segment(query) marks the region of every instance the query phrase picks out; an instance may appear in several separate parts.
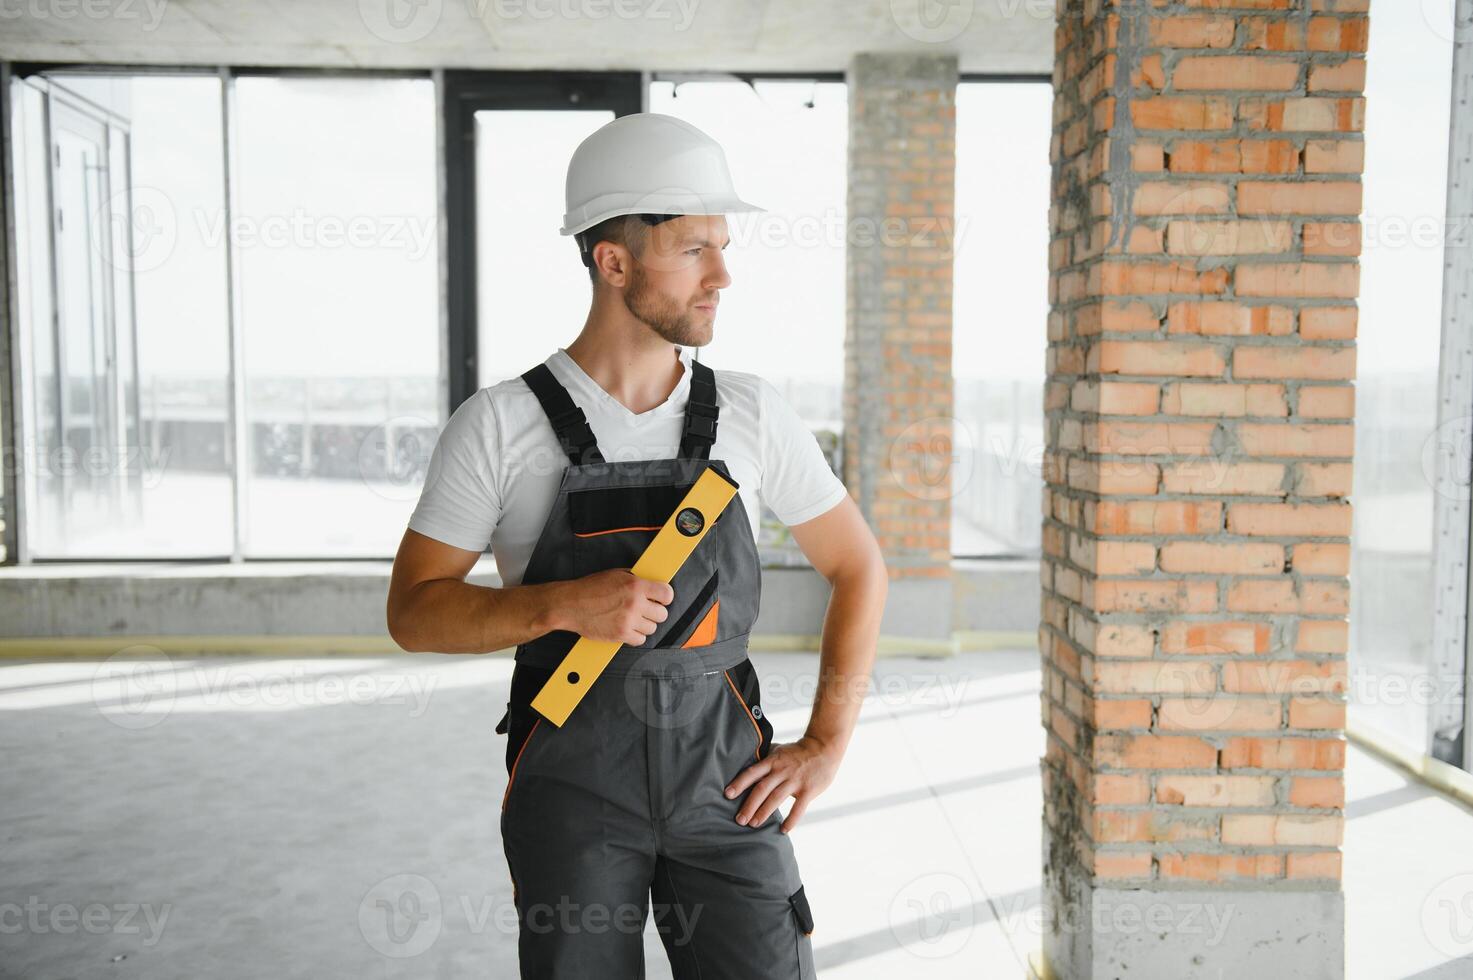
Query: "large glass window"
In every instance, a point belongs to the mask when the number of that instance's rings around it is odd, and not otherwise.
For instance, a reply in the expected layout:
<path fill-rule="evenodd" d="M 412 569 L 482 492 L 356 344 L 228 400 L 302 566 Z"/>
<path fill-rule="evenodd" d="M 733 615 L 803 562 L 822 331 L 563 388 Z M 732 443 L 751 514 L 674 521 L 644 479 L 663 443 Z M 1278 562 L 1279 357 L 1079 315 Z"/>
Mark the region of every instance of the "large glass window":
<path fill-rule="evenodd" d="M 1429 752 L 1429 688 L 1424 682 L 1431 674 L 1433 606 L 1433 500 L 1431 459 L 1445 435 L 1436 432 L 1451 64 L 1451 20 L 1444 22 L 1445 35 L 1425 16 L 1421 4 L 1389 5 L 1372 19 L 1367 84 L 1362 267 L 1357 360 L 1350 622 L 1351 709 L 1354 723 L 1374 729 L 1419 753 Z"/>
<path fill-rule="evenodd" d="M 343 557 L 393 555 L 445 412 L 439 338 L 434 95 L 429 79 L 245 76 L 234 81 L 236 113 L 228 152 L 220 76 L 59 72 L 19 81 L 13 89 L 22 343 L 28 538 L 36 558 L 220 557 Z M 232 314 L 240 355 L 232 376 Z M 226 152 L 235 201 L 226 201 Z M 232 253 L 239 273 L 228 281 Z"/>
<path fill-rule="evenodd" d="M 1034 556 L 1040 553 L 1043 428 L 1043 390 L 1047 341 L 1051 86 L 1047 83 L 959 83 L 956 98 L 956 201 L 953 343 L 955 394 L 952 550 L 955 555 L 971 557 Z"/>
<path fill-rule="evenodd" d="M 237 79 L 239 208 L 231 230 L 239 250 L 248 427 L 245 551 L 252 556 L 380 556 L 394 553 L 415 500 L 443 413 L 439 395 L 438 264 L 433 85 L 428 79 L 252 77 Z"/>
<path fill-rule="evenodd" d="M 35 558 L 187 557 L 231 552 L 231 489 L 226 436 L 228 344 L 223 247 L 200 217 L 222 212 L 221 88 L 217 77 L 60 75 L 17 83 L 17 188 L 21 281 L 23 395 L 28 406 L 26 440 L 28 531 Z"/>

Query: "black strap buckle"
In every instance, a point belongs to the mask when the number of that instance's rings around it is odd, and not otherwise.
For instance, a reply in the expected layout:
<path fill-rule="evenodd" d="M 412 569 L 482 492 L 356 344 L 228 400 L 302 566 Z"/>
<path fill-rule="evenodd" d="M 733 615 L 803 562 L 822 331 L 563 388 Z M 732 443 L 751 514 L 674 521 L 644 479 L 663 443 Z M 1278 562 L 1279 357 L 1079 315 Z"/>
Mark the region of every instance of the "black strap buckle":
<path fill-rule="evenodd" d="M 575 464 L 604 461 L 596 445 L 596 437 L 580 407 L 574 402 L 544 362 L 523 373 L 522 377 L 539 401 L 563 450 Z"/>
<path fill-rule="evenodd" d="M 706 418 L 687 415 L 683 431 L 684 435 L 694 435 L 701 438 L 714 440 L 717 424 L 715 418 Z"/>
<path fill-rule="evenodd" d="M 688 403 L 682 432 L 687 435 L 695 435 L 701 438 L 714 440 L 720 408 L 714 405 L 693 401 Z"/>

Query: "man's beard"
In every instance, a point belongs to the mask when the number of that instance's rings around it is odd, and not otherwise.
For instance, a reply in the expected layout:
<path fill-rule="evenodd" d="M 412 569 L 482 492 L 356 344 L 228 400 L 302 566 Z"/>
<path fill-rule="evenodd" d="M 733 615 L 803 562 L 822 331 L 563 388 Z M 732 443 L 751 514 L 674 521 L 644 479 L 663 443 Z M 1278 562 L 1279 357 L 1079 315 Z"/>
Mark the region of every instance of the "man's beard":
<path fill-rule="evenodd" d="M 624 292 L 624 301 L 631 314 L 646 324 L 662 338 L 674 345 L 686 347 L 703 345 L 709 341 L 707 333 L 694 321 L 690 309 L 681 309 L 671 298 L 654 291 L 637 262 L 631 267 L 629 283 Z"/>

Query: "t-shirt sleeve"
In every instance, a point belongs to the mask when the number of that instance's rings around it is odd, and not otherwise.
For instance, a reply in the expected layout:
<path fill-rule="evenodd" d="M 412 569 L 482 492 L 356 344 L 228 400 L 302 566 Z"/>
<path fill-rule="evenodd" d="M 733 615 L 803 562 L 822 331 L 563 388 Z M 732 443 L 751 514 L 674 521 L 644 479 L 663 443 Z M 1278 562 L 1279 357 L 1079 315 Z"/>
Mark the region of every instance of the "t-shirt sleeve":
<path fill-rule="evenodd" d="M 819 516 L 838 504 L 848 491 L 831 468 L 813 432 L 771 383 L 759 376 L 760 439 L 764 473 L 758 496 L 785 525 L 792 526 Z"/>
<path fill-rule="evenodd" d="M 500 457 L 495 411 L 488 393 L 483 389 L 466 400 L 454 411 L 439 435 L 430 460 L 420 497 L 407 525 L 410 529 L 458 548 L 480 552 L 488 545 L 501 513 L 501 497 L 492 466 Z"/>

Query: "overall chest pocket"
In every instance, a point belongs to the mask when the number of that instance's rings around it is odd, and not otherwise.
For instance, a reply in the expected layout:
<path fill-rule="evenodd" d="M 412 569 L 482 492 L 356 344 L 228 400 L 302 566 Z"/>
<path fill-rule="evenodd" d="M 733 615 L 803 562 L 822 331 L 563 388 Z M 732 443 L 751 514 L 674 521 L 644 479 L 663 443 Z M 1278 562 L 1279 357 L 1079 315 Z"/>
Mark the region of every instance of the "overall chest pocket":
<path fill-rule="evenodd" d="M 574 491 L 568 494 L 570 524 L 574 538 L 584 540 L 643 531 L 651 532 L 644 537 L 644 544 L 662 527 L 691 488 L 693 483 L 600 488 Z"/>
<path fill-rule="evenodd" d="M 655 485 L 590 489 L 570 492 L 568 496 L 569 520 L 572 537 L 569 550 L 574 567 L 584 574 L 615 568 L 631 568 L 648 547 L 690 488 L 691 484 L 661 484 Z"/>
<path fill-rule="evenodd" d="M 719 569 L 713 569 L 709 577 L 683 609 L 676 614 L 676 618 L 653 648 L 684 647 L 707 645 L 716 642 L 720 601 L 718 593 Z"/>

